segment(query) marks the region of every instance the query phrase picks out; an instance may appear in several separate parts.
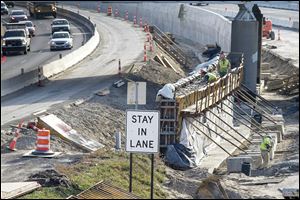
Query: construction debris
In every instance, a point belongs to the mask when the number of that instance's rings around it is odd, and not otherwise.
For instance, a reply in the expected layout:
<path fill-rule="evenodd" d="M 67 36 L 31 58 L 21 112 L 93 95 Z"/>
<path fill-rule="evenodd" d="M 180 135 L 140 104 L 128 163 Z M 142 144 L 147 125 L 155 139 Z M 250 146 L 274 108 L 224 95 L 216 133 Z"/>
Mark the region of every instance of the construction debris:
<path fill-rule="evenodd" d="M 98 149 L 103 147 L 103 145 L 95 141 L 85 138 L 81 135 L 75 130 L 73 129 L 56 116 L 52 114 L 47 115 L 38 117 L 38 127 L 43 128 L 41 127 L 51 130 L 51 133 L 56 135 L 70 142 L 71 142 L 79 147 L 88 151 L 95 151 Z"/>
<path fill-rule="evenodd" d="M 1 199 L 14 199 L 28 193 L 33 191 L 41 187 L 41 186 L 39 183 L 35 182 L 16 182 L 2 183 L 1 181 Z"/>
<path fill-rule="evenodd" d="M 45 187 L 62 186 L 68 188 L 72 186 L 72 184 L 70 180 L 64 175 L 63 174 L 59 174 L 56 170 L 45 170 L 32 175 L 28 178 L 28 181 L 34 181 L 38 182 L 41 186 Z"/>
<path fill-rule="evenodd" d="M 105 182 L 101 181 L 100 182 L 96 184 L 88 189 L 75 196 L 71 195 L 73 196 L 68 197 L 68 199 L 139 199 L 141 198 L 137 196 L 124 190 Z"/>

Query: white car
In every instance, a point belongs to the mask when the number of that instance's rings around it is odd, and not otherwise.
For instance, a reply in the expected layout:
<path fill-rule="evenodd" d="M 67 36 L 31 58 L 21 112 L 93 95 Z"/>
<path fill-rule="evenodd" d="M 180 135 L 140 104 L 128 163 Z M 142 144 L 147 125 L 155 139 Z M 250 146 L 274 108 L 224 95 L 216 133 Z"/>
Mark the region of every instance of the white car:
<path fill-rule="evenodd" d="M 63 19 L 56 19 L 52 21 L 51 27 L 52 35 L 54 32 L 61 31 L 68 31 L 70 34 L 70 25 L 68 21 L 69 20 Z"/>
<path fill-rule="evenodd" d="M 70 32 L 64 31 L 59 31 L 61 32 L 57 32 L 53 33 L 52 38 L 50 41 L 50 50 L 63 49 L 69 49 L 73 48 L 73 41 L 72 36 L 68 33 Z"/>

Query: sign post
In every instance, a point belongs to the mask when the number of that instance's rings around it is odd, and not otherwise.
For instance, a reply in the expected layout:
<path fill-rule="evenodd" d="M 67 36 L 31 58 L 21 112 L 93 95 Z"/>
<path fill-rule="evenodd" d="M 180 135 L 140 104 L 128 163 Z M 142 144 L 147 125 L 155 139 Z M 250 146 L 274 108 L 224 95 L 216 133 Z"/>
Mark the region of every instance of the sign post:
<path fill-rule="evenodd" d="M 130 153 L 130 163 L 129 186 L 129 192 L 132 192 L 132 171 L 133 153 L 151 153 L 151 191 L 150 198 L 153 199 L 153 195 L 154 165 L 154 153 L 159 153 L 159 125 L 160 115 L 159 111 L 151 110 L 153 111 L 142 110 L 138 110 L 138 104 L 146 104 L 146 82 L 128 82 L 127 104 L 135 104 L 135 110 L 126 110 L 126 151 Z"/>
<path fill-rule="evenodd" d="M 151 192 L 150 196 L 153 200 L 153 191 L 154 169 L 154 153 L 159 153 L 159 118 L 160 114 L 159 111 L 141 110 L 127 110 L 126 113 L 126 151 L 132 153 L 151 153 Z M 131 158 L 130 169 L 130 181 L 129 190 L 132 191 L 131 182 L 132 184 L 132 160 Z"/>

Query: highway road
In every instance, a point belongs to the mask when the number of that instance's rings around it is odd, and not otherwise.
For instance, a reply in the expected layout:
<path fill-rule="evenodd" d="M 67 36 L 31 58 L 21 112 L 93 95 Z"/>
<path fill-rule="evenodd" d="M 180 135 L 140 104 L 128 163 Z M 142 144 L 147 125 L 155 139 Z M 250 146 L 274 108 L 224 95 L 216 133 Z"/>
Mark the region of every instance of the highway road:
<path fill-rule="evenodd" d="M 49 44 L 51 33 L 51 23 L 54 18 L 52 17 L 48 17 L 44 19 L 40 19 L 36 20 L 29 17 L 29 20 L 33 21 L 36 26 L 36 36 L 32 38 L 31 43 L 31 49 L 26 56 L 21 53 L 15 53 L 7 56 L 6 62 L 1 64 L 1 81 L 3 81 L 21 74 L 21 68 L 23 68 L 25 73 L 32 70 L 37 68 L 40 65 L 48 63 L 56 59 L 59 59 L 59 54 L 65 55 L 79 48 L 86 39 L 86 31 L 80 27 L 74 22 L 70 20 L 70 26 L 73 37 L 73 43 L 74 47 L 70 50 L 50 51 Z M 1 21 L 6 22 L 8 21 L 8 15 L 1 17 Z M 16 7 L 13 9 L 25 9 L 20 7 Z M 59 15 L 58 18 L 62 18 Z"/>
<path fill-rule="evenodd" d="M 44 87 L 30 86 L 17 92 L 1 98 L 1 126 L 12 121 L 20 119 L 29 116 L 33 113 L 41 110 L 54 108 L 59 104 L 65 102 L 72 102 L 90 95 L 95 91 L 111 85 L 113 81 L 118 80 L 117 74 L 118 72 L 118 59 L 121 59 L 122 68 L 128 67 L 137 62 L 142 62 L 143 58 L 143 45 L 147 35 L 139 28 L 134 28 L 131 22 L 124 22 L 123 19 L 117 19 L 98 13 L 82 10 L 81 12 L 90 17 L 92 21 L 96 23 L 96 26 L 100 36 L 100 43 L 97 49 L 89 56 L 72 68 L 63 73 L 58 76 L 50 78 L 50 82 Z"/>

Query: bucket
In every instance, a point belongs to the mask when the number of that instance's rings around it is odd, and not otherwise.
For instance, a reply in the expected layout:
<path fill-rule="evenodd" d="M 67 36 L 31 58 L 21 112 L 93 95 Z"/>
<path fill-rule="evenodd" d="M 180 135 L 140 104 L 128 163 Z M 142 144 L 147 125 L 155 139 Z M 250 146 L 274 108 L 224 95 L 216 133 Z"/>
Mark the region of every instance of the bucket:
<path fill-rule="evenodd" d="M 241 168 L 242 173 L 243 173 L 248 176 L 251 176 L 251 164 L 248 162 L 243 162 L 242 165 L 242 170 Z"/>
<path fill-rule="evenodd" d="M 262 122 L 262 115 L 260 114 L 255 114 L 253 117 L 255 121 L 259 123 L 260 125 Z"/>

